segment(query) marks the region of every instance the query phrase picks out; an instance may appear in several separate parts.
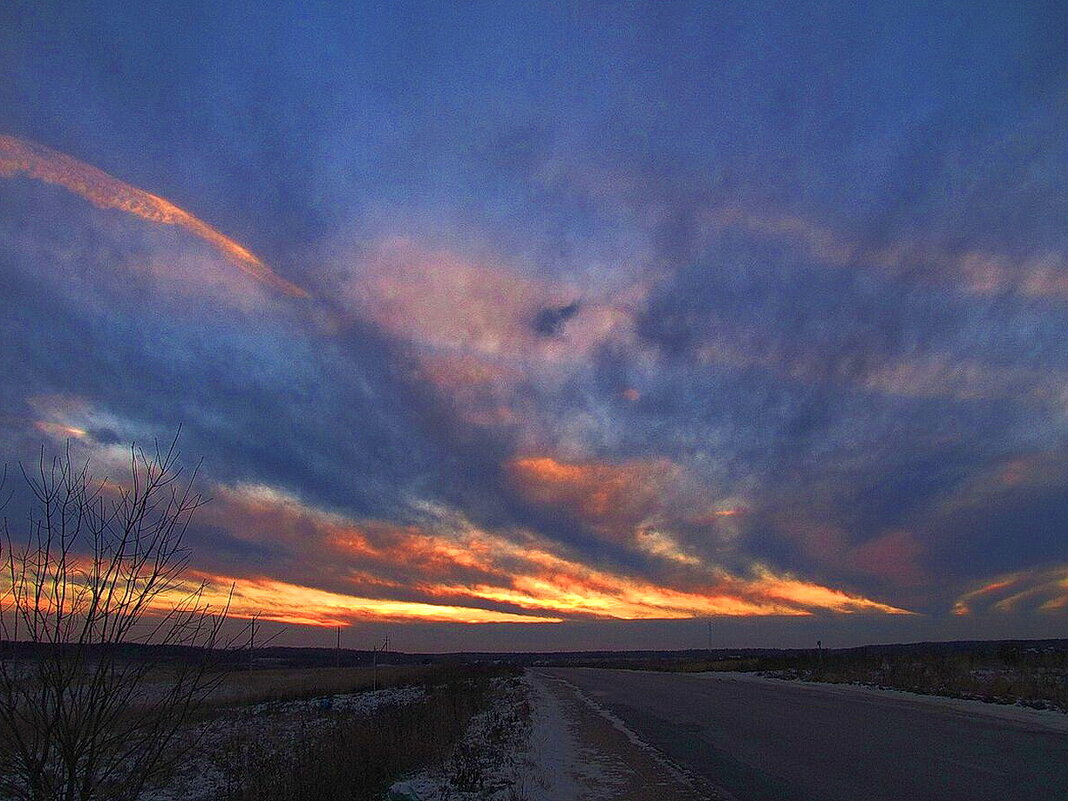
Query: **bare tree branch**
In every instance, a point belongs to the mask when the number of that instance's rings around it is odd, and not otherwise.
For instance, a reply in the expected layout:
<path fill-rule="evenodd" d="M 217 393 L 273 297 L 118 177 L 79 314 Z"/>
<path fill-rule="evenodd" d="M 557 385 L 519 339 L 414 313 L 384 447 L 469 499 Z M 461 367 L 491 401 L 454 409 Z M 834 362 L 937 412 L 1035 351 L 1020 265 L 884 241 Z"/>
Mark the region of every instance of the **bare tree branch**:
<path fill-rule="evenodd" d="M 225 675 L 219 656 L 237 640 L 222 635 L 230 604 L 214 609 L 204 601 L 205 585 L 186 580 L 191 551 L 183 542 L 194 513 L 205 501 L 195 489 L 196 469 L 187 473 L 180 467 L 177 435 L 167 446 L 156 442 L 151 452 L 131 445 L 127 482 L 95 481 L 88 462 L 76 463 L 69 450 L 49 460 L 42 451 L 35 469 L 21 468 L 34 503 L 22 539 L 16 538 L 5 516 L 0 543 L 0 760 L 0 797 L 38 801 L 132 800 L 171 770 L 184 753 L 177 739 L 184 722 Z M 2 495 L 7 473 L 0 482 Z"/>

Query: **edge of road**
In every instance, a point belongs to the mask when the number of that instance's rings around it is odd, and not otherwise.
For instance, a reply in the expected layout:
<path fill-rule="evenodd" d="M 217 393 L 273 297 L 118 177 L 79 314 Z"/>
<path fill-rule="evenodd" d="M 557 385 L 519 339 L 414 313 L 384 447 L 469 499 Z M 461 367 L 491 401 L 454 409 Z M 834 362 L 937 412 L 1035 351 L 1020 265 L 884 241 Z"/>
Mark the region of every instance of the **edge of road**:
<path fill-rule="evenodd" d="M 699 776 L 669 757 L 659 749 L 647 742 L 629 728 L 623 720 L 600 704 L 575 685 L 559 676 L 553 676 L 554 680 L 565 686 L 584 704 L 593 712 L 602 718 L 638 749 L 646 753 L 682 786 L 696 793 L 701 792 L 711 801 L 739 801 L 723 788 Z"/>
<path fill-rule="evenodd" d="M 999 704 L 977 700 L 922 694 L 903 690 L 862 685 L 772 678 L 741 671 L 707 671 L 690 673 L 667 673 L 676 676 L 686 676 L 701 680 L 731 681 L 762 684 L 778 687 L 795 687 L 831 695 L 892 699 L 918 706 L 939 708 L 945 711 L 968 716 L 978 715 L 997 718 L 1028 728 L 1047 730 L 1068 734 L 1068 713 L 1051 710 L 1038 710 L 1020 706 Z M 629 672 L 658 673 L 662 671 L 649 671 L 621 669 Z"/>

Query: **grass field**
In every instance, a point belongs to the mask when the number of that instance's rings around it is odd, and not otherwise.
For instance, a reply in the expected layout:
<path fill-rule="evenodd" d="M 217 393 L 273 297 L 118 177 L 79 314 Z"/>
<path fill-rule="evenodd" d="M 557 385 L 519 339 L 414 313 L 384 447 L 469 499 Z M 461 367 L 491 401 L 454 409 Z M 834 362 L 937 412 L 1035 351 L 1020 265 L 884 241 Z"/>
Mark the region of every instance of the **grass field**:
<path fill-rule="evenodd" d="M 374 669 L 369 667 L 279 668 L 248 670 L 237 670 L 229 672 L 207 702 L 213 706 L 248 705 L 263 702 L 302 699 L 328 695 L 354 693 L 372 689 L 376 684 L 379 689 L 420 683 L 442 674 L 442 667 L 432 666 L 398 665 L 381 665 L 377 671 L 377 683 Z"/>

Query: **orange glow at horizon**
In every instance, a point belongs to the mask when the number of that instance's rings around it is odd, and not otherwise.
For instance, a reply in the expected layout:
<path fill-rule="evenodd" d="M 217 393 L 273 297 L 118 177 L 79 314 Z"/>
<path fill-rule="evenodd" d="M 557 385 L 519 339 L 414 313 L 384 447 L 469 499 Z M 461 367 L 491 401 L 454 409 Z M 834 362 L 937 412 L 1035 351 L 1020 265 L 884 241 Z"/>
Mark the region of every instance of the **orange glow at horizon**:
<path fill-rule="evenodd" d="M 290 583 L 270 578 L 240 578 L 202 573 L 196 576 L 208 583 L 202 599 L 220 609 L 227 603 L 231 585 L 234 589 L 229 609 L 233 617 L 250 618 L 254 615 L 260 619 L 278 622 L 319 627 L 346 625 L 356 620 L 482 624 L 487 623 L 510 623 L 541 624 L 562 622 L 561 618 L 513 613 L 481 608 L 387 599 L 358 597 Z"/>
<path fill-rule="evenodd" d="M 560 623 L 569 620 L 676 620 L 707 616 L 810 616 L 818 612 L 910 615 L 909 611 L 756 566 L 748 575 L 733 575 L 719 568 L 702 569 L 703 578 L 685 586 L 674 586 L 587 565 L 552 550 L 552 544 L 530 537 L 518 541 L 477 529 L 450 532 L 391 525 L 383 522 L 357 523 L 339 515 L 303 505 L 295 497 L 261 486 L 222 490 L 217 498 L 225 506 L 245 501 L 254 509 L 247 517 L 230 510 L 212 521 L 261 542 L 272 535 L 260 526 L 272 519 L 278 527 L 275 536 L 309 545 L 352 592 L 329 590 L 268 575 L 234 576 L 203 569 L 190 571 L 184 584 L 154 599 L 153 612 L 162 613 L 180 603 L 188 603 L 195 586 L 205 584 L 199 600 L 218 611 L 228 605 L 231 616 L 318 627 L 331 627 L 365 621 L 483 624 L 488 623 Z M 382 597 L 402 591 L 407 598 Z"/>
<path fill-rule="evenodd" d="M 39 181 L 60 186 L 102 208 L 118 209 L 149 221 L 178 227 L 215 247 L 242 271 L 260 282 L 293 297 L 308 298 L 308 292 L 278 275 L 246 248 L 211 226 L 165 199 L 130 185 L 94 167 L 45 146 L 0 134 L 0 177 L 13 177 L 20 173 Z"/>
<path fill-rule="evenodd" d="M 558 545 L 521 531 L 505 536 L 455 521 L 443 528 L 391 524 L 383 521 L 355 520 L 305 504 L 286 492 L 257 485 L 218 486 L 213 494 L 220 503 L 207 511 L 213 524 L 259 542 L 315 544 L 323 559 L 351 581 L 354 594 L 376 594 L 404 587 L 422 597 L 425 605 L 467 609 L 484 604 L 511 605 L 518 617 L 533 615 L 550 619 L 682 619 L 712 614 L 744 616 L 771 615 L 804 616 L 819 610 L 848 613 L 912 614 L 907 610 L 775 573 L 760 566 L 752 576 L 736 576 L 694 560 L 685 564 L 687 586 L 670 586 L 583 563 Z M 318 606 L 317 590 L 284 594 L 286 608 L 275 613 L 299 618 Z M 385 612 L 383 600 L 365 612 L 367 616 Z M 329 608 L 315 616 L 337 617 Z"/>

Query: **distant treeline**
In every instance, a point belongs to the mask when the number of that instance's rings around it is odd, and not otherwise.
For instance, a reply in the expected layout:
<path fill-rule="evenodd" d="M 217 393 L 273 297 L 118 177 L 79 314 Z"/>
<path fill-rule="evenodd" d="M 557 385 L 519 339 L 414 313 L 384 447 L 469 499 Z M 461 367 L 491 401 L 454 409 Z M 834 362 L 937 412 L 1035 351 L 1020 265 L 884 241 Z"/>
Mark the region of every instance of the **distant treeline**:
<path fill-rule="evenodd" d="M 731 663 L 759 661 L 762 665 L 783 662 L 791 665 L 811 659 L 818 660 L 830 657 L 846 658 L 969 655 L 980 658 L 1011 657 L 1016 654 L 1057 654 L 1068 655 L 1068 638 L 1032 640 L 963 641 L 880 644 L 834 649 L 824 648 L 788 649 L 762 648 L 741 648 L 693 649 L 677 651 L 609 651 L 569 652 L 511 655 L 517 658 L 558 665 L 579 666 L 603 666 L 607 661 L 634 668 L 662 663 L 666 665 L 694 662 L 724 662 Z"/>
<path fill-rule="evenodd" d="M 1068 658 L 1068 638 L 1036 640 L 963 641 L 884 644 L 835 649 L 716 648 L 712 649 L 614 651 L 610 650 L 536 652 L 470 652 L 410 653 L 395 651 L 377 652 L 378 664 L 402 665 L 484 663 L 521 666 L 563 666 L 616 667 L 653 670 L 710 669 L 705 665 L 714 664 L 719 670 L 781 670 L 835 663 L 844 664 L 882 658 L 896 659 L 949 657 L 1007 664 L 1015 662 L 1063 665 Z M 371 650 L 286 646 L 268 646 L 252 649 L 253 664 L 263 667 L 297 667 L 370 666 L 375 660 L 375 652 Z M 179 646 L 163 646 L 125 643 L 119 646 L 96 646 L 116 650 L 128 659 L 179 660 L 197 656 L 201 649 Z M 26 657 L 63 647 L 48 644 L 0 640 L 0 658 Z M 250 658 L 249 648 L 235 647 L 224 652 L 224 660 L 247 666 Z"/>
<path fill-rule="evenodd" d="M 251 649 L 238 647 L 217 651 L 212 664 L 227 668 L 248 666 L 251 657 L 256 668 L 320 667 L 369 667 L 375 662 L 375 651 L 367 650 L 268 646 Z M 83 653 L 88 655 L 107 652 L 127 660 L 150 660 L 154 662 L 176 662 L 199 659 L 203 649 L 184 646 L 168 646 L 133 643 L 123 643 L 118 645 L 91 645 L 81 646 Z M 56 644 L 0 640 L 0 659 L 30 658 L 63 650 L 67 646 Z M 441 655 L 430 656 L 379 651 L 377 655 L 378 664 L 412 665 L 471 660 Z"/>

